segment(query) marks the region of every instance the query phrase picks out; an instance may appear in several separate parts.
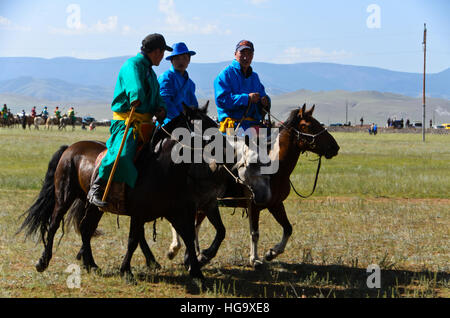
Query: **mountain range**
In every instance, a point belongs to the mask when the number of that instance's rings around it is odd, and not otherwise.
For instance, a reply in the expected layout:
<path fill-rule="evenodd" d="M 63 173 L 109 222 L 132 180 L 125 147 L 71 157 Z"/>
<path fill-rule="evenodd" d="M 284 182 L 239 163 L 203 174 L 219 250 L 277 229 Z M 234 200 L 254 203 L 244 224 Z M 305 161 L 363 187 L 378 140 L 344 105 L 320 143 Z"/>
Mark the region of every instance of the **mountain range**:
<path fill-rule="evenodd" d="M 322 63 L 275 64 L 255 62 L 251 65 L 262 80 L 267 92 L 273 99 L 274 113 L 285 116 L 287 109 L 305 102 L 318 103 L 318 114 L 322 113 L 319 109 L 326 109 L 324 114 L 343 122 L 345 118 L 345 105 L 355 116 L 347 116 L 349 120 L 367 114 L 377 120 L 394 114 L 406 118 L 409 112 L 420 118 L 416 113 L 421 111 L 422 74 L 400 72 L 372 67 Z M 64 57 L 51 59 L 18 57 L 0 58 L 0 103 L 8 103 L 13 106 L 24 107 L 35 105 L 76 105 L 92 114 L 107 118 L 109 111 L 109 105 L 112 99 L 117 76 L 121 66 L 129 56 L 96 60 L 87 60 Z M 427 75 L 427 92 L 429 109 L 442 116 L 450 115 L 450 68 L 439 73 Z M 190 76 L 196 84 L 196 94 L 200 100 L 214 100 L 213 82 L 218 73 L 231 62 L 227 61 L 218 63 L 190 63 L 188 71 Z M 164 60 L 160 66 L 154 68 L 158 75 L 169 68 L 170 63 Z M 214 113 L 215 107 L 210 107 Z"/>

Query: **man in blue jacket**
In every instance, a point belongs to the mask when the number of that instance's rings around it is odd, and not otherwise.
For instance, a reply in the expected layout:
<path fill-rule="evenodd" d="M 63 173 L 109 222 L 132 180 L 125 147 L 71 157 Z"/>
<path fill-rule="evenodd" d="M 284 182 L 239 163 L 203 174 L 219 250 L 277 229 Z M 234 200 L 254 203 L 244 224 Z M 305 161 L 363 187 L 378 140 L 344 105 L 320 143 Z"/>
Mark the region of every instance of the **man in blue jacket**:
<path fill-rule="evenodd" d="M 165 102 L 167 109 L 167 116 L 163 124 L 165 124 L 180 114 L 183 110 L 183 103 L 189 106 L 193 106 L 198 107 L 198 102 L 195 93 L 195 83 L 190 79 L 186 70 L 190 62 L 192 56 L 196 54 L 194 51 L 189 51 L 185 43 L 181 42 L 173 45 L 173 50 L 171 55 L 166 58 L 166 60 L 170 60 L 172 64 L 169 70 L 160 75 L 158 79 L 160 86 L 160 94 Z"/>
<path fill-rule="evenodd" d="M 253 72 L 251 65 L 254 54 L 254 47 L 252 42 L 246 40 L 242 40 L 237 44 L 235 52 L 235 60 L 219 74 L 214 83 L 215 97 L 220 125 L 220 129 L 224 134 L 228 128 L 236 129 L 239 124 L 245 130 L 250 127 L 259 125 L 264 116 L 263 110 L 270 110 L 270 99 L 267 95 L 264 88 L 259 79 L 257 73 Z"/>

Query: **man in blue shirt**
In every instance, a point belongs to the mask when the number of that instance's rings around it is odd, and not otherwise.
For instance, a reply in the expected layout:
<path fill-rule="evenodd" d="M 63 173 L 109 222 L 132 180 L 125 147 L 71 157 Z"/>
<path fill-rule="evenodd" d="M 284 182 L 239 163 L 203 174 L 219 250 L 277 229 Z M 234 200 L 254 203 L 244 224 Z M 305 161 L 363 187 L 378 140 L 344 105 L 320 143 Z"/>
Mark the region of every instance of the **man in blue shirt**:
<path fill-rule="evenodd" d="M 237 44 L 235 52 L 235 60 L 219 74 L 214 83 L 215 97 L 220 125 L 220 129 L 224 134 L 228 128 L 236 129 L 239 124 L 245 130 L 250 127 L 259 125 L 264 116 L 263 110 L 270 110 L 270 99 L 267 95 L 263 86 L 260 81 L 258 76 L 250 66 L 254 55 L 254 47 L 252 42 L 246 40 L 242 40 Z"/>
<path fill-rule="evenodd" d="M 190 79 L 186 70 L 191 60 L 191 56 L 197 54 L 193 51 L 189 51 L 185 43 L 181 42 L 173 45 L 173 50 L 171 55 L 166 58 L 166 60 L 170 60 L 172 64 L 169 70 L 160 75 L 158 79 L 160 86 L 160 94 L 165 102 L 167 109 L 167 116 L 163 124 L 165 124 L 180 114 L 183 110 L 183 103 L 189 106 L 193 106 L 198 107 L 198 102 L 195 93 L 195 83 Z"/>

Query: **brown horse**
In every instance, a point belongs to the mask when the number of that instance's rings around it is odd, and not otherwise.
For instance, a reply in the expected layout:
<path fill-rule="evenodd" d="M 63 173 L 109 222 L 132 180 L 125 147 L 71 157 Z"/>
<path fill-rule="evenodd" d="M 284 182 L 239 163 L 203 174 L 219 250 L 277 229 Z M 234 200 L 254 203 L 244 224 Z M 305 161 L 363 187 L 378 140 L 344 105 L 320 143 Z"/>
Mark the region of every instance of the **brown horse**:
<path fill-rule="evenodd" d="M 277 222 L 283 227 L 283 235 L 280 243 L 277 244 L 265 254 L 265 260 L 270 261 L 279 255 L 284 252 L 287 243 L 292 233 L 292 227 L 288 219 L 283 202 L 288 196 L 290 192 L 290 182 L 289 178 L 297 164 L 300 154 L 307 151 L 315 153 L 328 159 L 330 159 L 338 154 L 339 147 L 336 141 L 320 123 L 312 117 L 315 105 L 310 110 L 306 111 L 306 104 L 303 107 L 292 111 L 288 119 L 282 124 L 277 143 L 280 149 L 275 149 L 270 153 L 271 157 L 278 154 L 279 168 L 277 172 L 271 176 L 271 187 L 272 199 L 265 205 L 255 205 L 253 202 L 249 207 L 246 201 L 223 201 L 224 205 L 230 207 L 237 207 L 248 208 L 251 240 L 250 255 L 250 264 L 255 268 L 260 266 L 264 263 L 258 256 L 257 246 L 259 237 L 259 219 L 261 210 L 268 209 Z M 178 235 L 172 229 L 173 241 L 168 254 L 169 258 L 173 258 L 180 247 Z M 228 190 L 229 194 L 225 196 L 242 196 L 242 189 L 234 187 Z M 204 213 L 197 213 L 196 230 L 197 236 L 201 224 L 205 217 Z"/>
<path fill-rule="evenodd" d="M 188 249 L 188 258 L 191 277 L 202 277 L 200 265 L 196 256 L 194 244 L 195 234 L 195 214 L 197 207 L 214 203 L 218 194 L 224 187 L 219 176 L 225 173 L 221 170 L 217 173 L 206 163 L 195 164 L 189 163 L 176 164 L 171 159 L 172 149 L 177 142 L 172 140 L 164 140 L 156 153 L 148 143 L 144 148 L 136 163 L 139 173 L 135 188 L 126 188 L 126 208 L 125 215 L 131 216 L 128 250 L 121 267 L 121 274 L 131 274 L 130 261 L 138 243 L 140 243 L 149 267 L 156 263 L 144 236 L 144 223 L 164 216 L 181 235 Z M 87 204 L 86 195 L 89 189 L 97 157 L 106 148 L 104 143 L 88 141 L 82 141 L 69 146 L 64 146 L 55 153 L 49 164 L 43 187 L 37 199 L 26 213 L 26 217 L 19 231 L 25 230 L 28 237 L 39 231 L 44 245 L 44 252 L 35 267 L 40 273 L 47 268 L 51 259 L 54 236 L 70 207 L 75 224 L 81 235 L 83 244 L 79 254 L 88 269 L 97 267 L 93 259 L 90 241 L 103 214 L 97 207 Z M 175 118 L 164 126 L 164 132 L 158 129 L 154 143 L 165 138 L 178 127 L 188 128 L 192 133 L 194 120 L 201 120 L 203 131 L 209 128 L 217 128 L 216 123 L 206 115 L 206 107 L 202 109 L 185 109 L 186 113 Z M 269 178 L 262 191 L 268 195 L 259 196 L 255 193 L 255 198 L 259 198 L 264 202 L 271 198 L 268 190 Z"/>
<path fill-rule="evenodd" d="M 98 156 L 106 148 L 104 143 L 92 141 L 81 141 L 68 146 L 63 146 L 55 153 L 50 161 L 43 186 L 37 199 L 29 209 L 24 213 L 25 219 L 18 232 L 25 230 L 27 237 L 40 232 L 40 237 L 44 245 L 44 250 L 36 266 L 37 271 L 42 272 L 47 268 L 52 257 L 54 237 L 67 212 L 71 207 L 80 218 L 76 226 L 80 233 L 83 241 L 82 254 L 84 263 L 87 268 L 96 267 L 92 254 L 90 243 L 91 238 L 103 213 L 95 206 L 87 203 L 87 195 L 91 183 L 92 175 L 95 171 L 95 163 Z M 160 208 L 165 205 L 170 206 L 170 202 L 180 204 L 184 209 L 178 210 L 174 209 L 170 211 L 164 210 L 166 218 L 182 233 L 187 246 L 192 245 L 195 256 L 194 239 L 194 215 L 191 211 L 192 203 L 180 198 L 176 200 L 170 200 L 171 193 L 167 193 L 166 197 L 159 200 L 154 198 L 150 191 L 161 185 L 159 177 L 164 178 L 164 164 L 170 164 L 170 152 L 161 152 L 164 163 L 155 162 L 155 153 L 147 146 L 142 152 L 136 164 L 140 172 L 135 189 L 126 188 L 127 205 L 132 202 L 134 206 L 128 206 L 126 210 L 132 212 L 128 214 L 139 220 L 145 219 L 149 216 L 147 212 L 151 206 L 150 198 Z M 195 117 L 201 110 L 189 110 L 188 115 L 180 115 L 167 125 L 166 131 L 171 132 L 178 127 L 192 128 L 188 124 L 193 120 L 202 118 Z M 171 186 L 176 187 L 177 183 L 186 181 L 185 166 L 178 165 L 180 177 L 176 179 L 163 179 L 167 189 Z M 191 273 L 195 276 L 201 276 L 200 268 L 195 257 L 191 257 Z M 130 238 L 132 232 L 137 230 L 132 221 L 130 229 Z M 192 215 L 192 232 L 189 227 L 191 213 Z M 192 244 L 189 240 L 192 233 Z"/>

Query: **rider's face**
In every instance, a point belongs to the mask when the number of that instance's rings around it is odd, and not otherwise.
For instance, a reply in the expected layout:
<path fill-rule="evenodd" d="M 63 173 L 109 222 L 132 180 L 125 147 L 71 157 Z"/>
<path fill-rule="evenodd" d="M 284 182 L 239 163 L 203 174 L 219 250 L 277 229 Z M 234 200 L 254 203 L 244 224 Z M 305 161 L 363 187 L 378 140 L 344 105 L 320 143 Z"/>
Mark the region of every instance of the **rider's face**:
<path fill-rule="evenodd" d="M 253 58 L 254 54 L 252 50 L 250 49 L 242 49 L 244 50 L 237 51 L 235 52 L 235 56 L 236 60 L 240 63 L 241 67 L 246 68 L 247 68 L 251 65 Z"/>
<path fill-rule="evenodd" d="M 189 54 L 182 54 L 180 55 L 174 56 L 171 60 L 173 66 L 175 70 L 180 71 L 178 72 L 184 73 L 186 70 L 190 62 L 190 58 L 191 59 Z"/>

